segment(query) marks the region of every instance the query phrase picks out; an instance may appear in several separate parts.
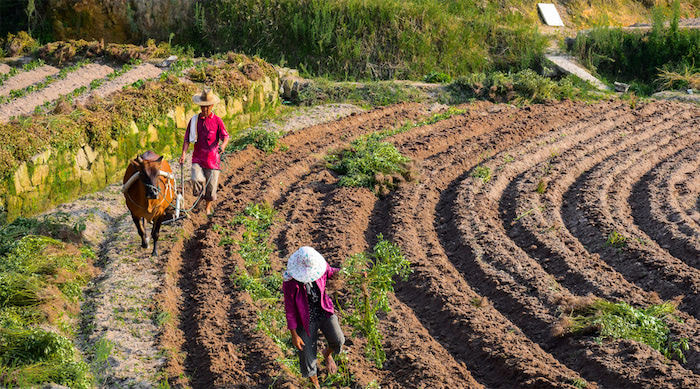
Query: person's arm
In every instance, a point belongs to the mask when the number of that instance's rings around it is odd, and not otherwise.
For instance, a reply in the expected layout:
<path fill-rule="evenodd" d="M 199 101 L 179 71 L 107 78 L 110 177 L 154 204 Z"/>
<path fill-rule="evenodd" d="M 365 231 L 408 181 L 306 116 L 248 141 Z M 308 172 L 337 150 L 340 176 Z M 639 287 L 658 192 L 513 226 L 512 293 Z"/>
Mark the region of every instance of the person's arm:
<path fill-rule="evenodd" d="M 189 135 L 190 127 L 189 122 L 185 133 L 182 151 L 179 161 L 180 164 L 184 164 L 185 158 L 185 156 L 189 148 Z"/>
<path fill-rule="evenodd" d="M 290 331 L 293 345 L 300 350 L 302 350 L 304 345 L 303 341 L 296 332 L 297 324 L 297 315 L 296 304 L 294 298 L 294 292 L 295 286 L 294 281 L 283 282 L 283 290 L 285 311 L 287 322 L 287 326 Z"/>
<path fill-rule="evenodd" d="M 221 152 L 225 151 L 230 139 L 229 135 L 225 128 L 225 126 L 222 119 L 220 117 L 219 120 L 219 136 L 221 140 L 222 138 L 222 143 L 220 147 Z"/>

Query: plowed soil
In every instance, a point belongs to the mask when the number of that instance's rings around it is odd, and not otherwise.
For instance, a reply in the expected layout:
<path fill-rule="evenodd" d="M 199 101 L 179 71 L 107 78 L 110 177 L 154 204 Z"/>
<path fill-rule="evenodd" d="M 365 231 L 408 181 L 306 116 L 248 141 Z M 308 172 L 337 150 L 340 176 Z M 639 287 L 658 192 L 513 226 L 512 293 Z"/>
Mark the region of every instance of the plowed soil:
<path fill-rule="evenodd" d="M 700 107 L 680 103 L 652 102 L 632 108 L 626 102 L 610 101 L 594 104 L 567 102 L 521 108 L 483 103 L 466 106 L 467 112 L 430 125 L 416 128 L 388 139 L 420 166 L 420 178 L 381 199 L 367 189 L 338 187 L 338 178 L 325 167 L 324 155 L 363 134 L 394 127 L 429 115 L 426 105 L 402 104 L 353 115 L 332 123 L 301 129 L 283 138 L 289 150 L 268 154 L 249 148 L 230 157 L 222 173 L 219 205 L 211 220 L 199 215 L 184 223 L 189 238 L 168 258 L 175 279 L 167 296 L 180 311 L 178 329 L 164 334 L 163 345 L 182 351 L 185 358 L 171 360 L 168 371 L 174 382 L 199 387 L 297 387 L 303 383 L 276 360 L 282 355 L 273 341 L 256 330 L 255 310 L 249 295 L 236 289 L 229 276 L 244 262 L 233 250 L 222 247 L 212 224 L 224 225 L 249 203 L 266 201 L 279 210 L 280 220 L 273 228 L 273 270 L 282 271 L 288 256 L 301 245 L 315 246 L 333 266 L 340 266 L 349 255 L 370 248 L 379 232 L 399 245 L 415 270 L 406 282 L 399 282 L 390 300 L 392 311 L 379 319 L 388 359 L 383 369 L 377 369 L 363 358 L 363 341 L 346 328 L 350 366 L 358 387 L 374 381 L 387 388 L 572 388 L 586 381 L 589 388 L 700 388 L 700 271 L 698 257 L 700 250 Z M 670 361 L 649 346 L 633 341 L 595 341 L 593 336 L 554 336 L 564 302 L 587 294 L 643 306 L 678 297 L 680 322 L 671 324 L 673 332 L 690 340 L 686 363 Z M 626 245 L 620 249 L 605 244 L 612 230 L 626 237 Z M 477 166 L 490 168 L 490 180 L 472 176 Z"/>

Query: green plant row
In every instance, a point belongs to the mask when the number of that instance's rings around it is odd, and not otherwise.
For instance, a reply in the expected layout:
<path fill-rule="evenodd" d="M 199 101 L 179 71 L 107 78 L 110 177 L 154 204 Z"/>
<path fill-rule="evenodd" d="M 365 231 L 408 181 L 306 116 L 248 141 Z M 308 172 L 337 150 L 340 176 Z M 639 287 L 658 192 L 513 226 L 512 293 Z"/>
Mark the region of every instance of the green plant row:
<path fill-rule="evenodd" d="M 15 99 L 25 96 L 29 94 L 43 89 L 55 82 L 66 78 L 71 73 L 90 63 L 87 59 L 70 66 L 63 68 L 55 75 L 47 77 L 40 82 L 26 87 L 22 89 L 15 90 L 11 90 L 8 96 L 0 96 L 0 104 L 3 104 Z"/>
<path fill-rule="evenodd" d="M 284 134 L 284 131 L 269 131 L 263 128 L 257 128 L 244 132 L 232 140 L 227 148 L 230 151 L 237 151 L 245 149 L 248 145 L 252 145 L 262 151 L 269 153 L 275 151 L 278 147 L 282 146 L 279 141 Z"/>
<path fill-rule="evenodd" d="M 688 339 L 683 338 L 677 339 L 672 336 L 667 323 L 671 320 L 680 320 L 674 315 L 676 304 L 668 302 L 643 308 L 635 308 L 624 302 L 615 303 L 601 299 L 597 299 L 591 304 L 577 309 L 568 317 L 567 328 L 571 333 L 589 333 L 593 331 L 598 334 L 598 340 L 613 339 L 628 339 L 644 343 L 661 352 L 665 357 L 678 359 L 685 364 L 686 358 L 683 352 L 689 350 Z"/>
<path fill-rule="evenodd" d="M 0 385 L 12 387 L 29 387 L 51 382 L 76 388 L 93 388 L 93 373 L 73 344 L 75 315 L 84 287 L 94 272 L 90 264 L 96 255 L 88 248 L 62 242 L 36 233 L 79 239 L 80 231 L 85 228 L 78 222 L 72 226 L 65 224 L 67 219 L 58 216 L 42 219 L 18 219 L 11 224 L 0 229 Z"/>
<path fill-rule="evenodd" d="M 29 71 L 37 68 L 44 65 L 43 60 L 34 60 L 22 66 L 21 71 Z M 14 76 L 20 72 L 19 68 L 14 67 L 8 72 L 0 75 L 0 86 L 2 86 L 6 80 Z"/>
<path fill-rule="evenodd" d="M 373 248 L 371 253 L 360 253 L 353 255 L 346 260 L 342 271 L 347 281 L 351 294 L 351 306 L 345 319 L 356 331 L 367 339 L 365 354 L 378 368 L 382 368 L 383 364 L 386 360 L 386 356 L 382 343 L 383 336 L 377 327 L 378 321 L 377 313 L 390 311 L 388 293 L 393 293 L 394 279 L 397 276 L 405 281 L 411 272 L 410 263 L 403 255 L 397 245 L 385 240 L 381 234 L 377 236 L 378 241 Z"/>

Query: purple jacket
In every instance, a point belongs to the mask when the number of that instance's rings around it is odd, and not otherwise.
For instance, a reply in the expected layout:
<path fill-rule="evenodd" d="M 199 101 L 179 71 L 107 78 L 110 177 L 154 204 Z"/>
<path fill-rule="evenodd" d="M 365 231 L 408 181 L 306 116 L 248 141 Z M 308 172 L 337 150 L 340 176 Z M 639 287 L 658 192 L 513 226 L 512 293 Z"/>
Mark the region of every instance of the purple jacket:
<path fill-rule="evenodd" d="M 284 301 L 287 321 L 289 330 L 294 330 L 301 325 L 309 334 L 309 305 L 306 290 L 303 284 L 293 279 L 283 282 L 283 287 Z M 327 280 L 340 270 L 327 265 L 326 271 L 316 282 L 321 293 L 321 307 L 330 314 L 334 314 L 334 307 L 332 302 L 325 289 Z"/>

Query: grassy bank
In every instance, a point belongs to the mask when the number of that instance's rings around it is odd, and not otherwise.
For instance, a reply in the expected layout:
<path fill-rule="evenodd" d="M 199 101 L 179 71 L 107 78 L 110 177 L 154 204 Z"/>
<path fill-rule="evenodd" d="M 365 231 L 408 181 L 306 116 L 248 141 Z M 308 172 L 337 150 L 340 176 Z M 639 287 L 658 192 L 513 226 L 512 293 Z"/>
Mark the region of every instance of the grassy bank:
<path fill-rule="evenodd" d="M 700 71 L 700 29 L 679 29 L 680 5 L 676 2 L 673 14 L 668 20 L 660 10 L 656 12 L 652 29 L 646 32 L 624 30 L 617 28 L 597 28 L 587 33 L 582 33 L 578 35 L 571 51 L 589 67 L 610 81 L 622 81 L 632 84 L 632 89 L 639 94 L 646 95 L 663 88 L 683 89 L 693 86 L 693 81 Z"/>
<path fill-rule="evenodd" d="M 517 11 L 492 3 L 481 5 L 465 2 L 377 0 L 346 0 L 338 1 L 316 0 L 215 0 L 202 7 L 196 7 L 197 23 L 204 45 L 202 49 L 214 52 L 233 49 L 249 53 L 256 53 L 273 62 L 286 63 L 316 75 L 328 75 L 335 78 L 382 79 L 398 78 L 421 79 L 431 71 L 441 71 L 452 75 L 494 69 L 521 69 L 538 66 L 547 40 L 537 32 L 535 21 Z"/>

